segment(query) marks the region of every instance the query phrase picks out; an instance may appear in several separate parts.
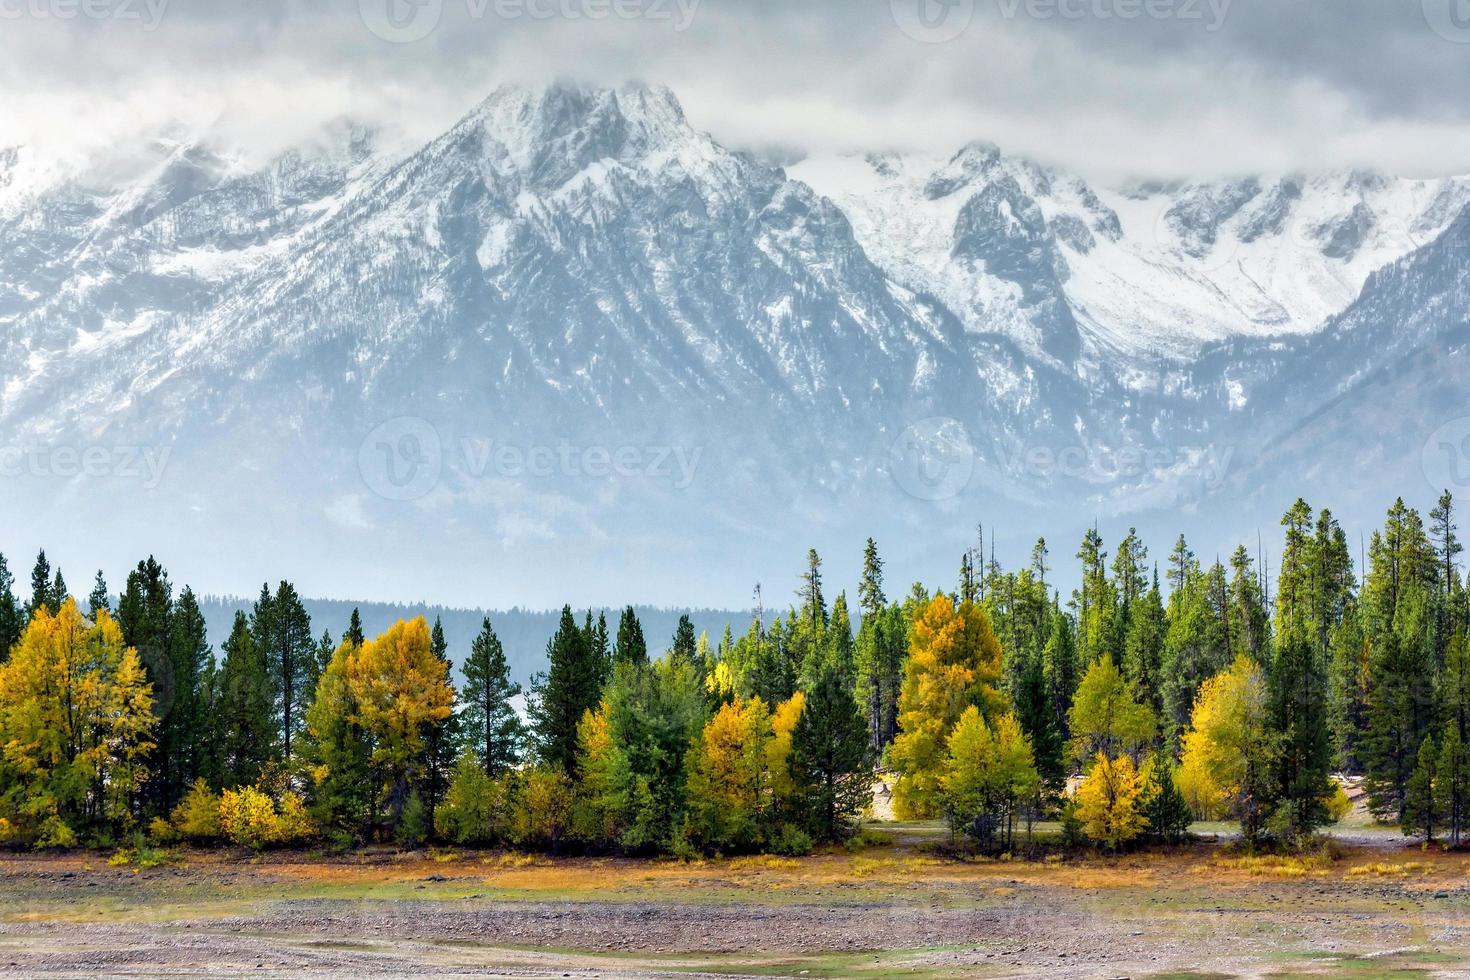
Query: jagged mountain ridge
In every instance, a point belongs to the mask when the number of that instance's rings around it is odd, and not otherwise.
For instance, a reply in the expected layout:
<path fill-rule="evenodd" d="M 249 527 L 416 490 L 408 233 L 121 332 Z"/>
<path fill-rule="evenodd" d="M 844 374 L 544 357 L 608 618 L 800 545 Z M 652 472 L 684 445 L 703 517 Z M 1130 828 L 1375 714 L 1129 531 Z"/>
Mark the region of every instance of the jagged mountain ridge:
<path fill-rule="evenodd" d="M 326 525 L 343 534 L 436 522 L 454 533 L 615 536 L 637 526 L 658 542 L 671 523 L 701 524 L 717 543 L 832 519 L 833 494 L 897 527 L 974 505 L 1121 513 L 1191 504 L 1221 487 L 1200 470 L 1210 454 L 1229 458 L 1232 479 L 1256 473 L 1337 397 L 1445 340 L 1452 318 L 1411 315 L 1455 305 L 1453 240 L 1468 192 L 1464 180 L 1402 181 L 1360 173 L 1105 188 L 974 143 L 947 159 L 878 155 L 770 166 L 691 128 L 671 92 L 634 85 L 615 90 L 563 86 L 501 89 L 427 146 L 388 151 L 370 131 L 348 125 L 254 170 L 195 141 L 158 142 L 124 180 L 89 173 L 46 182 L 24 174 L 24 147 L 0 158 L 0 427 L 14 444 L 91 440 L 170 447 L 172 476 L 148 507 L 187 506 L 216 524 L 229 496 L 271 501 L 273 525 Z M 485 480 L 458 448 L 477 438 L 501 443 L 695 447 L 705 460 L 694 492 L 672 495 L 660 481 Z M 427 421 L 442 442 L 444 476 L 410 517 L 363 482 L 358 450 L 377 424 L 402 415 Z M 974 471 L 933 493 L 892 470 L 956 458 Z M 1077 450 L 1085 465 L 1057 468 L 1028 455 Z M 1148 461 L 1120 471 L 1097 462 L 1123 452 Z M 77 505 L 75 486 L 44 503 Z M 1334 434 L 1361 445 L 1372 429 Z"/>

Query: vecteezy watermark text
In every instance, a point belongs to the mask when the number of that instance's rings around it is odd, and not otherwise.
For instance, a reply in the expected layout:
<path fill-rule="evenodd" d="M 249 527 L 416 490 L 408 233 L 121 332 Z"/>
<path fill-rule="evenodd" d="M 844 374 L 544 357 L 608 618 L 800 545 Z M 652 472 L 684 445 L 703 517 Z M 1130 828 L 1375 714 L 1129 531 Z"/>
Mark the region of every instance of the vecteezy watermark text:
<path fill-rule="evenodd" d="M 0 0 L 0 21 L 35 20 L 53 20 L 136 21 L 141 22 L 142 30 L 150 32 L 156 30 L 166 13 L 170 0 Z"/>
<path fill-rule="evenodd" d="M 404 416 L 381 424 L 363 440 L 358 454 L 359 473 L 369 489 L 386 499 L 404 501 L 420 499 L 437 487 L 447 466 L 464 479 L 475 481 L 490 479 L 583 479 L 594 480 L 635 479 L 665 484 L 675 490 L 684 490 L 693 484 L 703 452 L 702 447 L 655 445 L 578 445 L 564 438 L 553 443 L 523 445 L 470 435 L 446 444 L 432 424 L 422 419 Z"/>
<path fill-rule="evenodd" d="M 1222 28 L 1234 0 L 993 0 L 1000 17 L 1008 22 L 1024 18 L 1031 20 L 1170 21 L 1201 25 L 1206 32 L 1212 33 Z M 895 23 L 908 36 L 927 43 L 941 43 L 956 39 L 970 27 L 977 11 L 977 0 L 890 0 L 890 9 Z"/>
<path fill-rule="evenodd" d="M 64 446 L 48 446 L 0 447 L 0 479 L 41 478 L 75 479 L 79 478 L 137 480 L 146 489 L 153 490 L 162 482 L 172 447 L 118 446 Z"/>
<path fill-rule="evenodd" d="M 1218 448 L 1212 445 L 1184 447 L 1150 447 L 1128 446 L 1118 448 L 1072 445 L 1056 449 L 1046 446 L 999 447 L 1001 466 L 1012 475 L 1047 479 L 1059 477 L 1099 484 L 1142 480 L 1169 475 L 1198 478 L 1208 490 L 1218 490 L 1223 484 L 1234 456 L 1233 447 Z"/>
<path fill-rule="evenodd" d="M 702 0 L 453 0 L 464 5 L 466 15 L 470 20 L 593 21 L 613 20 L 662 22 L 671 24 L 674 31 L 683 32 L 691 26 Z M 427 37 L 440 25 L 447 0 L 359 0 L 359 11 L 364 24 L 375 36 L 393 43 L 411 43 Z"/>

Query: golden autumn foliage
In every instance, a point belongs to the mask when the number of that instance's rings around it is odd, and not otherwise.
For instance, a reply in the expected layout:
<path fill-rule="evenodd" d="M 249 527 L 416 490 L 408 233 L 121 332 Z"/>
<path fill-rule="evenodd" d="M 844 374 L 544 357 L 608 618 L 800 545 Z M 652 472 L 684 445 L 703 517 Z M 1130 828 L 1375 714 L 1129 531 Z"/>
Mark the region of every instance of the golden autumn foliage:
<path fill-rule="evenodd" d="M 1099 751 L 1087 776 L 1078 787 L 1076 795 L 1076 814 L 1088 838 L 1113 850 L 1140 836 L 1148 828 L 1144 813 L 1146 778 L 1127 754 L 1112 758 Z"/>
<path fill-rule="evenodd" d="M 219 798 L 219 832 L 231 842 L 259 850 L 269 846 L 287 845 L 309 839 L 315 831 L 301 798 L 293 792 L 284 792 L 278 804 L 266 793 L 254 786 L 224 791 Z"/>
<path fill-rule="evenodd" d="M 1001 674 L 1001 649 L 985 612 L 972 602 L 956 605 L 941 593 L 922 606 L 913 623 L 909 657 L 898 701 L 899 733 L 889 750 L 889 763 L 899 774 L 894 790 L 895 811 L 903 819 L 923 819 L 935 817 L 941 809 L 940 783 L 949 735 L 965 709 L 973 705 L 988 717 L 1004 709 L 1006 700 L 996 687 Z"/>
<path fill-rule="evenodd" d="M 596 844 L 616 840 L 622 829 L 619 823 L 615 781 L 618 760 L 604 702 L 597 711 L 585 711 L 577 729 L 578 761 L 580 776 L 571 820 L 573 835 L 583 841 Z"/>
<path fill-rule="evenodd" d="M 433 653 L 429 624 L 422 616 L 410 622 L 400 620 L 384 633 L 347 652 L 345 677 L 356 708 L 357 723 L 372 737 L 372 761 L 390 774 L 401 774 L 412 760 L 422 755 L 429 726 L 441 725 L 452 712 L 454 697 L 443 663 Z"/>
<path fill-rule="evenodd" d="M 137 794 L 147 775 L 142 759 L 155 747 L 151 735 L 156 722 L 151 685 L 135 650 L 125 646 L 120 628 L 104 609 L 89 623 L 69 597 L 53 616 L 44 606 L 37 610 L 0 674 L 0 816 L 7 822 L 9 837 L 45 846 L 71 846 L 81 826 L 106 820 L 131 824 Z"/>
<path fill-rule="evenodd" d="M 1192 711 L 1190 727 L 1183 736 L 1179 786 L 1194 812 L 1201 817 L 1219 817 L 1231 810 L 1244 788 L 1250 764 L 1261 761 L 1262 735 L 1268 724 L 1269 705 L 1265 677 L 1257 663 L 1243 654 L 1226 670 L 1201 685 Z"/>
<path fill-rule="evenodd" d="M 766 748 L 773 796 L 776 806 L 789 808 L 797 790 L 795 779 L 790 767 L 793 733 L 805 709 L 805 694 L 799 691 L 775 708 L 771 716 L 772 737 Z"/>
<path fill-rule="evenodd" d="M 713 715 L 691 749 L 687 759 L 689 811 L 686 815 L 685 837 L 693 846 L 751 848 L 760 842 L 773 801 L 770 766 L 772 761 L 768 748 L 773 738 L 770 712 L 758 696 L 747 702 L 726 703 Z"/>
<path fill-rule="evenodd" d="M 996 718 L 994 725 L 988 723 L 975 706 L 965 709 L 950 736 L 947 756 L 940 779 L 941 795 L 954 829 L 989 840 L 997 834 L 1008 843 L 1019 805 L 1033 796 L 1040 787 L 1040 779 L 1035 767 L 1032 746 L 1013 713 L 1008 712 Z"/>
<path fill-rule="evenodd" d="M 187 795 L 173 810 L 170 821 L 172 830 L 179 836 L 187 840 L 206 841 L 217 839 L 222 835 L 220 798 L 202 778 L 196 781 Z"/>

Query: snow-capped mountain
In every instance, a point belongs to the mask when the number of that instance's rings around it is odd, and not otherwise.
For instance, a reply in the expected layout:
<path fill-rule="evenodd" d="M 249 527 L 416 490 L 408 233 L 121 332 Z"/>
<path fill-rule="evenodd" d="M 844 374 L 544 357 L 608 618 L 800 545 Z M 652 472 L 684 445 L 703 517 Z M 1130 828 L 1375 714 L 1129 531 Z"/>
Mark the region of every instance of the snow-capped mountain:
<path fill-rule="evenodd" d="M 1093 514 L 1177 515 L 1215 493 L 1276 508 L 1264 474 L 1334 401 L 1360 391 L 1361 411 L 1388 410 L 1408 383 L 1393 367 L 1442 348 L 1458 327 L 1469 182 L 1401 180 L 1359 173 L 1101 188 L 976 142 L 941 160 L 885 154 L 805 160 L 783 169 L 727 147 L 689 124 L 672 92 L 635 85 L 613 90 L 565 86 L 499 89 L 440 137 L 421 147 L 387 149 L 370 129 L 343 124 L 261 167 L 177 133 L 148 143 L 125 166 L 57 172 L 22 147 L 0 151 L 0 439 L 11 447 L 166 448 L 169 470 L 145 493 L 112 472 L 89 481 L 47 463 L 6 484 L 12 514 L 56 526 L 86 507 L 106 507 L 115 534 L 163 524 L 183 549 L 235 547 L 266 565 L 333 557 L 370 564 L 385 545 L 422 563 L 473 540 L 491 574 L 524 575 L 575 538 L 609 576 L 658 561 L 789 551 L 791 536 L 839 541 L 885 529 L 916 550 L 933 527 L 1042 509 L 1084 524 Z M 1361 454 L 1377 436 L 1368 424 L 1331 430 L 1330 454 Z M 1410 479 L 1398 472 L 1373 474 L 1371 490 Z"/>
<path fill-rule="evenodd" d="M 866 251 L 895 281 L 936 294 L 973 332 L 1004 332 L 1034 354 L 1072 364 L 1080 357 L 1101 365 L 1123 363 L 1146 371 L 1152 360 L 1194 356 L 1204 343 L 1236 337 L 1310 334 L 1353 301 L 1371 273 L 1434 239 L 1470 202 L 1470 183 L 1463 179 L 1407 180 L 1360 172 L 1307 177 L 1298 175 L 1190 183 L 1137 182 L 1118 189 L 1095 189 L 1081 178 L 1004 155 L 993 145 L 974 143 L 947 160 L 878 155 L 803 160 L 790 172 L 839 203 Z"/>

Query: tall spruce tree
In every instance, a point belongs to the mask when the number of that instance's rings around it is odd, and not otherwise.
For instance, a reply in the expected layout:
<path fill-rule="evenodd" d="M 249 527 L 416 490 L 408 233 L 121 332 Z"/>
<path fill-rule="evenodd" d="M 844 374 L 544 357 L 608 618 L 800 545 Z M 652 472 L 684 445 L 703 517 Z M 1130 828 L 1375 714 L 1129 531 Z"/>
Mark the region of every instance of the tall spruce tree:
<path fill-rule="evenodd" d="M 872 798 L 872 766 L 867 727 L 846 679 L 836 669 L 825 670 L 807 696 L 804 708 L 792 734 L 791 771 L 807 813 L 807 826 L 814 839 L 826 841 L 845 839 Z"/>
<path fill-rule="evenodd" d="M 682 658 L 687 662 L 694 663 L 697 649 L 697 634 L 690 618 L 687 614 L 681 614 L 671 641 L 670 651 L 675 657 Z"/>
<path fill-rule="evenodd" d="M 0 555 L 0 665 L 8 659 L 12 648 L 20 640 L 24 624 L 25 616 L 14 592 L 14 578 L 3 555 Z"/>
<path fill-rule="evenodd" d="M 255 611 L 256 643 L 264 649 L 277 713 L 278 739 L 283 760 L 289 765 L 293 754 L 293 744 L 305 723 L 305 709 L 311 699 L 317 680 L 316 642 L 310 619 L 293 585 L 283 579 L 273 597 L 263 585 L 261 600 L 257 602 Z"/>
<path fill-rule="evenodd" d="M 103 572 L 99 569 L 96 573 L 92 590 L 88 597 L 89 615 L 94 621 L 99 611 L 111 612 L 111 598 Z"/>
<path fill-rule="evenodd" d="M 27 611 L 29 617 L 34 617 L 38 609 L 45 608 L 54 613 L 60 603 L 52 598 L 52 573 L 50 564 L 43 548 L 38 553 L 31 576 L 31 596 Z"/>
<path fill-rule="evenodd" d="M 605 678 L 604 668 L 590 648 L 586 633 L 578 626 L 569 606 L 564 606 L 557 630 L 547 646 L 548 669 L 533 680 L 529 710 L 538 756 L 546 764 L 575 776 L 577 763 L 577 728 L 584 713 L 597 707 Z"/>
<path fill-rule="evenodd" d="M 359 608 L 354 607 L 351 614 L 348 627 L 343 637 L 343 641 L 355 647 L 360 647 L 366 642 L 361 620 Z"/>
<path fill-rule="evenodd" d="M 615 663 L 639 664 L 648 662 L 648 650 L 641 624 L 632 606 L 626 606 L 620 616 L 616 636 L 613 658 Z"/>
<path fill-rule="evenodd" d="M 265 656 L 243 611 L 237 611 L 230 635 L 223 646 L 223 657 L 218 684 L 217 707 L 210 723 L 220 727 L 220 785 L 224 788 L 253 785 L 260 777 L 263 767 L 276 757 L 277 728 L 274 718 L 270 680 Z"/>
<path fill-rule="evenodd" d="M 1332 758 L 1327 722 L 1327 690 L 1325 670 L 1314 643 L 1302 634 L 1302 627 L 1295 627 L 1278 647 L 1275 665 L 1268 678 L 1271 698 L 1272 722 L 1280 738 L 1280 751 L 1276 758 L 1279 775 L 1279 794 L 1286 833 L 1293 838 L 1306 837 L 1329 820 L 1326 803 L 1332 790 L 1329 774 Z"/>
<path fill-rule="evenodd" d="M 437 809 L 447 790 L 456 759 L 456 747 L 460 732 L 458 716 L 451 712 L 442 723 L 428 725 L 424 738 L 423 784 L 419 792 L 424 807 L 427 832 L 432 835 Z M 431 632 L 430 649 L 440 672 L 439 680 L 448 686 L 452 686 L 453 665 L 449 655 L 448 643 L 440 617 L 436 616 Z"/>
<path fill-rule="evenodd" d="M 161 719 L 162 737 L 159 743 L 164 750 L 162 779 L 158 787 L 159 799 L 163 810 L 170 811 L 181 800 L 203 766 L 202 746 L 206 740 L 205 731 L 211 724 L 201 686 L 211 658 L 204 617 L 193 590 L 185 586 L 171 612 L 168 658 L 172 677 L 172 697 L 167 714 Z"/>
<path fill-rule="evenodd" d="M 494 777 L 518 764 L 524 734 L 521 722 L 510 701 L 521 693 L 521 686 L 511 678 L 509 666 L 502 644 L 495 632 L 490 620 L 487 616 L 464 664 L 465 687 L 463 693 L 464 708 L 461 721 L 462 732 L 467 744 L 474 749 L 487 776 Z"/>

